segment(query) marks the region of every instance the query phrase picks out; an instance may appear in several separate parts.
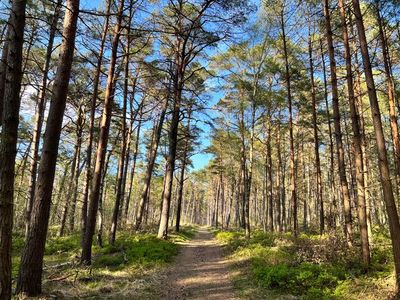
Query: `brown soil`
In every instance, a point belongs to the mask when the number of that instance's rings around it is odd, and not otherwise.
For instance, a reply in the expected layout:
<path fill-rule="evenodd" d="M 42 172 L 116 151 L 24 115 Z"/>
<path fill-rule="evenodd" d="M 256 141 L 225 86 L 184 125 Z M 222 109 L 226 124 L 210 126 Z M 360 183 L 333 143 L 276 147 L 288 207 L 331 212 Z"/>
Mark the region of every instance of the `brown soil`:
<path fill-rule="evenodd" d="M 235 295 L 233 286 L 230 280 L 230 271 L 229 262 L 222 256 L 222 248 L 213 236 L 205 229 L 201 228 L 194 238 L 182 244 L 182 248 L 176 259 L 175 265 L 167 272 L 165 280 L 166 284 L 161 287 L 161 299 L 221 299 L 225 300 L 238 299 Z"/>

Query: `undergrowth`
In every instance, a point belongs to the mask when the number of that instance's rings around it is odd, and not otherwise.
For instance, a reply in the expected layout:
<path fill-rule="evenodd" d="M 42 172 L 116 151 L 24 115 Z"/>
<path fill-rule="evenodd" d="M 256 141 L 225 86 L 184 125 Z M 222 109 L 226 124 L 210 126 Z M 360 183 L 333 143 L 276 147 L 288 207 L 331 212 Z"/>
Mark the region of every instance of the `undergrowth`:
<path fill-rule="evenodd" d="M 372 252 L 372 261 L 371 266 L 367 268 L 362 262 L 359 251 L 359 247 L 347 248 L 344 240 L 335 234 L 316 235 L 302 234 L 297 239 L 286 233 L 278 234 L 266 233 L 259 231 L 253 232 L 251 239 L 246 239 L 243 232 L 229 231 L 214 231 L 218 240 L 226 246 L 226 250 L 236 262 L 237 269 L 236 284 L 245 298 L 262 299 L 268 294 L 271 298 L 282 299 L 300 298 L 308 299 L 388 299 L 394 287 L 393 264 L 390 248 L 378 246 L 389 244 L 387 233 L 380 231 L 373 232 L 375 245 Z M 276 293 L 274 298 L 270 296 L 271 292 Z M 356 239 L 355 244 L 359 243 Z"/>
<path fill-rule="evenodd" d="M 50 236 L 46 242 L 44 262 L 44 274 L 43 281 L 44 299 L 51 298 L 87 298 L 96 299 L 101 295 L 110 295 L 119 299 L 151 298 L 154 291 L 151 291 L 152 282 L 158 282 L 159 270 L 173 260 L 179 249 L 179 243 L 193 237 L 196 231 L 196 227 L 183 226 L 179 233 L 171 232 L 168 240 L 156 239 L 156 234 L 152 231 L 136 233 L 128 232 L 122 232 L 118 234 L 114 245 L 105 244 L 102 248 L 94 244 L 92 266 L 88 267 L 79 266 L 80 248 L 80 234 L 74 234 L 63 237 Z M 13 278 L 16 278 L 18 272 L 20 256 L 24 246 L 24 238 L 20 235 L 13 235 Z"/>

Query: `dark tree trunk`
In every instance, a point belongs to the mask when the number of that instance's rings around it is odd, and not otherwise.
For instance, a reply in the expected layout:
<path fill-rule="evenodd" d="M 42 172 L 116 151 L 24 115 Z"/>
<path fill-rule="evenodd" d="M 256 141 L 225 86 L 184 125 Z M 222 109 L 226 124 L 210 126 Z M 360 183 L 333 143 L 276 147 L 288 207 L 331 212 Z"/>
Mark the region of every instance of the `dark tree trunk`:
<path fill-rule="evenodd" d="M 352 0 L 361 50 L 363 61 L 365 77 L 368 89 L 368 93 L 376 141 L 378 150 L 378 154 L 380 175 L 383 192 L 383 196 L 386 206 L 392 243 L 395 267 L 396 279 L 396 293 L 399 294 L 400 276 L 400 224 L 394 197 L 393 193 L 393 189 L 390 177 L 389 163 L 388 161 L 384 133 L 381 120 L 381 115 L 374 81 L 368 46 L 360 5 L 358 0 Z"/>
<path fill-rule="evenodd" d="M 111 6 L 111 0 L 107 0 L 107 4 L 105 21 L 103 26 L 103 30 L 101 38 L 100 46 L 94 79 L 93 84 L 94 87 L 91 100 L 90 114 L 89 131 L 88 144 L 86 152 L 87 160 L 86 174 L 85 185 L 82 203 L 81 219 L 82 227 L 82 239 L 81 243 L 83 244 L 83 238 L 85 234 L 86 230 L 87 220 L 87 211 L 89 194 L 89 190 L 91 185 L 92 177 L 92 158 L 93 140 L 95 117 L 95 112 L 97 100 L 99 92 L 99 85 L 102 65 L 104 52 L 105 43 L 107 35 L 109 24 L 109 18 Z"/>
<path fill-rule="evenodd" d="M 363 262 L 368 266 L 370 263 L 370 253 L 368 235 L 365 193 L 364 178 L 363 155 L 361 145 L 360 119 L 358 114 L 354 92 L 353 75 L 351 54 L 349 40 L 345 7 L 345 0 L 339 0 L 339 6 L 341 18 L 344 44 L 344 56 L 346 63 L 346 71 L 347 87 L 349 102 L 352 125 L 354 154 L 356 176 L 357 194 L 357 201 L 360 232 L 362 247 L 362 252 Z"/>
<path fill-rule="evenodd" d="M 1 120 L 2 128 L 0 138 L 0 245 L 0 299 L 6 300 L 11 299 L 11 253 L 13 218 L 13 205 L 14 191 L 15 169 L 15 159 L 17 151 L 17 142 L 19 119 L 21 81 L 22 79 L 22 65 L 25 19 L 26 1 L 13 0 L 10 13 L 6 46 L 3 50 L 7 55 L 5 68 L 4 89 L 0 102 L 2 116 Z"/>
<path fill-rule="evenodd" d="M 57 25 L 60 17 L 62 0 L 57 0 L 55 10 L 49 30 L 49 38 L 46 51 L 45 62 L 43 69 L 43 75 L 41 84 L 39 90 L 36 107 L 35 122 L 35 126 L 32 139 L 31 159 L 30 170 L 30 179 L 27 203 L 26 206 L 26 234 L 27 236 L 29 223 L 34 197 L 34 193 L 36 188 L 36 184 L 39 148 L 46 105 L 46 101 L 48 77 L 55 36 L 57 31 Z"/>
<path fill-rule="evenodd" d="M 296 237 L 299 231 L 298 226 L 298 218 L 297 195 L 296 169 L 295 154 L 294 144 L 293 129 L 293 111 L 292 106 L 291 79 L 291 75 L 290 73 L 289 62 L 287 44 L 285 29 L 284 11 L 282 9 L 281 16 L 281 27 L 282 33 L 285 62 L 285 78 L 287 89 L 288 104 L 289 116 L 289 131 L 290 153 L 290 188 L 292 209 L 293 223 L 293 233 Z"/>
<path fill-rule="evenodd" d="M 348 244 L 352 245 L 352 234 L 353 236 L 351 209 L 351 203 L 347 178 L 346 173 L 345 159 L 340 120 L 340 113 L 338 91 L 338 86 L 336 70 L 336 62 L 333 41 L 333 34 L 331 26 L 331 20 L 329 8 L 329 0 L 324 0 L 324 10 L 326 30 L 326 37 L 328 44 L 328 51 L 330 60 L 332 95 L 333 115 L 334 121 L 337 155 L 339 170 L 339 175 L 342 198 L 344 211 L 345 223 L 344 231 Z"/>
<path fill-rule="evenodd" d="M 59 64 L 56 75 L 43 144 L 43 148 L 40 163 L 36 190 L 26 243 L 22 255 L 17 287 L 17 292 L 26 294 L 29 296 L 35 296 L 41 293 L 41 288 L 43 260 L 50 210 L 53 185 L 61 130 L 67 95 L 75 45 L 75 39 L 79 9 L 79 0 L 68 0 L 64 19 L 63 40 L 60 51 Z"/>
<path fill-rule="evenodd" d="M 121 33 L 122 22 L 124 6 L 124 1 L 120 0 L 118 5 L 117 20 L 114 30 L 114 34 L 112 44 L 110 64 L 107 81 L 107 86 L 105 92 L 104 104 L 100 128 L 100 134 L 96 154 L 96 161 L 94 169 L 93 177 L 87 221 L 85 233 L 83 239 L 82 248 L 81 263 L 87 265 L 91 265 L 92 245 L 100 196 L 101 182 L 102 173 L 105 161 L 105 157 L 108 141 L 111 118 L 112 105 L 114 101 L 114 96 L 116 76 L 115 72 L 117 57 L 119 41 Z"/>

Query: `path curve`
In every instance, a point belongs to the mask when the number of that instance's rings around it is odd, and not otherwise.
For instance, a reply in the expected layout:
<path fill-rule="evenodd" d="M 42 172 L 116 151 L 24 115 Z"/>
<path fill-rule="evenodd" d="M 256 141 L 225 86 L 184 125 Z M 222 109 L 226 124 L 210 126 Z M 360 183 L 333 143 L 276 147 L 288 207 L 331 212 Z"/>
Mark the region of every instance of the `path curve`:
<path fill-rule="evenodd" d="M 201 227 L 193 239 L 183 243 L 180 252 L 176 258 L 176 262 L 172 268 L 167 272 L 167 283 L 163 288 L 162 295 L 162 299 L 174 300 L 193 299 L 212 299 L 235 300 L 240 298 L 235 297 L 234 288 L 230 279 L 230 273 L 229 262 L 223 256 L 222 247 L 210 232 Z"/>

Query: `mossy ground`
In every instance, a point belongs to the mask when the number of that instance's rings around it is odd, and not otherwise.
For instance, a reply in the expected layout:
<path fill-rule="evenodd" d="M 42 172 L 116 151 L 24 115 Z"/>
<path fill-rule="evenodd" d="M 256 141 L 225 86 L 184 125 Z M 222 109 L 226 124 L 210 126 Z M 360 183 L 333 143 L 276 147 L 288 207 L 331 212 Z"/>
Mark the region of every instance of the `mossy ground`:
<path fill-rule="evenodd" d="M 156 295 L 153 288 L 160 279 L 160 271 L 173 261 L 179 249 L 179 242 L 189 239 L 194 236 L 196 231 L 195 227 L 183 226 L 180 233 L 171 232 L 169 240 L 161 240 L 156 238 L 156 234 L 151 230 L 138 233 L 124 232 L 118 233 L 115 245 L 93 246 L 93 262 L 91 267 L 85 267 L 79 266 L 80 246 L 80 234 L 75 234 L 63 237 L 51 237 L 47 239 L 44 261 L 43 296 L 39 299 L 155 299 Z M 13 279 L 17 276 L 21 252 L 24 245 L 24 237 L 15 234 L 13 241 Z"/>
<path fill-rule="evenodd" d="M 350 300 L 355 299 L 389 299 L 394 287 L 394 276 L 391 249 L 387 246 L 390 242 L 386 233 L 381 231 L 374 232 L 374 242 L 371 267 L 366 268 L 361 261 L 357 239 L 353 248 L 349 249 L 343 240 L 333 233 L 324 235 L 303 234 L 296 239 L 289 234 L 274 234 L 255 231 L 250 239 L 246 239 L 243 232 L 231 231 L 214 231 L 217 239 L 225 245 L 227 253 L 235 263 L 235 272 L 234 282 L 242 297 L 246 299 L 342 299 Z"/>

